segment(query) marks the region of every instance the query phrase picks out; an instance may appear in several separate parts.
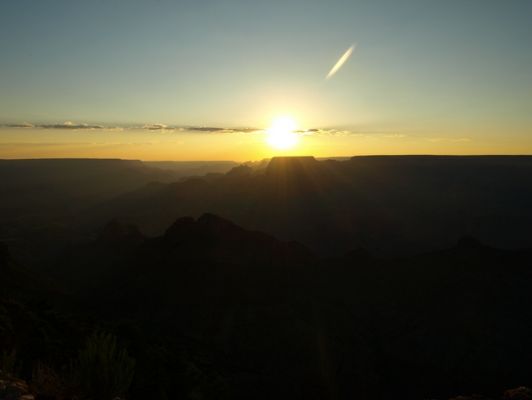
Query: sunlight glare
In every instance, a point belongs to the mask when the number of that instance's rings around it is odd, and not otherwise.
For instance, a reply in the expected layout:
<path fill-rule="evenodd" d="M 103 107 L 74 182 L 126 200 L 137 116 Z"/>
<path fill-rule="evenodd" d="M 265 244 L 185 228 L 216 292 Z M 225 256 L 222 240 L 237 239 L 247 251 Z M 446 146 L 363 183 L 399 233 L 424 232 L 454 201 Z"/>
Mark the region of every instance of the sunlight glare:
<path fill-rule="evenodd" d="M 268 137 L 267 138 L 267 143 L 275 149 L 284 150 L 292 148 L 298 143 L 299 139 L 298 135 L 295 131 L 297 128 L 297 124 L 294 119 L 288 116 L 281 116 L 283 117 L 278 117 L 273 120 L 271 126 L 267 130 Z"/>

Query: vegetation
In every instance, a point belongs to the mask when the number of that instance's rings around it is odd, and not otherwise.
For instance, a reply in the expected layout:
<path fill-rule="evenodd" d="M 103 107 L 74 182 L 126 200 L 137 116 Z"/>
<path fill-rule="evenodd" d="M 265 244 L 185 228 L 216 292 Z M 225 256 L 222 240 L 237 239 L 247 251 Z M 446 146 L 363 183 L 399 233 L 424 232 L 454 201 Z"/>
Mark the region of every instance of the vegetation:
<path fill-rule="evenodd" d="M 126 349 L 118 345 L 116 337 L 110 334 L 101 332 L 97 332 L 88 338 L 85 348 L 80 351 L 77 359 L 72 366 L 72 376 L 84 398 L 98 400 L 111 400 L 126 393 L 130 386 L 134 377 L 135 365 L 135 360 L 129 356 Z"/>
<path fill-rule="evenodd" d="M 5 375 L 15 375 L 18 371 L 17 354 L 15 349 L 8 351 L 4 350 L 1 354 L 0 361 L 0 372 Z"/>

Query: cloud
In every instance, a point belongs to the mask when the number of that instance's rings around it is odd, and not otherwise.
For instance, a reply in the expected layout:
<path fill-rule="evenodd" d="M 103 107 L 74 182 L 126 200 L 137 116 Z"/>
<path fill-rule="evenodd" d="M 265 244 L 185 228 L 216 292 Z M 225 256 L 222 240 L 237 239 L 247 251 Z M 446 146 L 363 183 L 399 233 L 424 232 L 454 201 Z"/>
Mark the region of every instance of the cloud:
<path fill-rule="evenodd" d="M 23 122 L 25 123 L 14 123 L 1 125 L 1 126 L 11 128 L 33 128 L 34 126 L 34 125 L 29 123 Z"/>
<path fill-rule="evenodd" d="M 100 129 L 104 129 L 104 126 L 100 125 L 93 125 L 82 123 L 74 123 L 70 121 L 67 121 L 61 124 L 46 124 L 36 125 L 36 127 L 47 129 Z"/>
<path fill-rule="evenodd" d="M 198 126 L 200 127 L 192 126 L 190 126 L 185 128 L 185 129 L 190 131 L 205 132 L 220 132 L 228 130 L 232 130 L 232 129 L 217 127 L 206 127 Z"/>
<path fill-rule="evenodd" d="M 148 130 L 158 130 L 173 129 L 164 124 L 147 124 L 142 127 L 142 128 Z"/>
<path fill-rule="evenodd" d="M 141 125 L 108 126 L 97 124 L 77 123 L 70 121 L 66 121 L 61 123 L 38 124 L 24 123 L 12 123 L 0 124 L 0 127 L 13 128 L 30 128 L 53 129 L 76 130 L 131 130 L 164 131 L 193 132 L 201 133 L 249 133 L 261 131 L 263 129 L 244 127 L 224 127 L 202 126 L 168 125 L 161 123 L 148 123 Z"/>
<path fill-rule="evenodd" d="M 304 135 L 313 136 L 358 136 L 362 133 L 344 129 L 326 128 L 321 129 L 319 128 L 314 128 L 310 129 L 304 130 L 298 132 Z"/>
<path fill-rule="evenodd" d="M 0 124 L 0 128 L 29 128 L 52 129 L 77 130 L 123 130 L 123 127 L 115 126 L 107 126 L 96 124 L 79 123 L 75 123 L 71 121 L 66 121 L 62 123 L 55 123 L 45 124 L 41 123 L 35 124 L 25 122 L 23 123 L 12 123 Z"/>
<path fill-rule="evenodd" d="M 161 123 L 148 123 L 141 125 L 125 125 L 121 126 L 80 123 L 69 121 L 60 123 L 41 124 L 21 123 L 9 123 L 0 125 L 0 127 L 17 128 L 33 128 L 48 129 L 71 130 L 88 130 L 111 131 L 144 130 L 150 132 L 167 132 L 172 133 L 195 134 L 262 134 L 266 132 L 267 128 L 247 127 L 232 127 L 210 126 L 184 125 L 169 125 Z M 388 132 L 362 131 L 338 128 L 311 128 L 307 129 L 300 129 L 293 132 L 303 136 L 343 136 L 386 135 L 391 138 L 403 137 L 404 135 Z"/>
<path fill-rule="evenodd" d="M 251 133 L 261 131 L 264 129 L 253 128 L 231 127 L 220 127 L 198 126 L 186 126 L 181 128 L 181 130 L 192 132 L 215 133 Z"/>
<path fill-rule="evenodd" d="M 153 124 L 146 124 L 142 126 L 134 127 L 130 127 L 130 129 L 142 129 L 152 131 L 175 131 L 189 133 L 250 133 L 255 132 L 262 131 L 262 129 L 254 128 L 246 128 L 224 127 L 202 126 L 195 126 L 187 125 L 189 126 L 181 125 L 169 125 L 158 123 Z"/>

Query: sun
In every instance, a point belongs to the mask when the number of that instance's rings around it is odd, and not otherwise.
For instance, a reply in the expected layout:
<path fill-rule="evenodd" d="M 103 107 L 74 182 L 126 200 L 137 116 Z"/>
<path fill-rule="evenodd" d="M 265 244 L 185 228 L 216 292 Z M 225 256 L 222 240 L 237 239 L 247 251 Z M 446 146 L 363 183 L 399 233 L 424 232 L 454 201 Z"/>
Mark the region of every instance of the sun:
<path fill-rule="evenodd" d="M 271 125 L 267 130 L 268 135 L 266 141 L 272 147 L 279 150 L 286 150 L 295 147 L 299 141 L 299 136 L 295 131 L 297 128 L 297 124 L 295 120 L 288 116 L 282 116 L 276 118 L 272 121 Z"/>

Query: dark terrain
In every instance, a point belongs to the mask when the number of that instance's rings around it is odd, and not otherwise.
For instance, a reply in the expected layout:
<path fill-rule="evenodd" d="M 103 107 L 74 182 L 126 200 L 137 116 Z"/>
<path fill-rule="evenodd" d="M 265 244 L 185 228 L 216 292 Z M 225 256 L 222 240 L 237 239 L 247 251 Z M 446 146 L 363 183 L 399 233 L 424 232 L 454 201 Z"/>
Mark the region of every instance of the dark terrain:
<path fill-rule="evenodd" d="M 0 356 L 16 351 L 16 375 L 27 380 L 39 398 L 71 398 L 64 394 L 83 387 L 69 384 L 68 367 L 94 331 L 110 332 L 136 362 L 134 377 L 125 394 L 130 399 L 353 399 L 448 399 L 461 394 L 481 393 L 491 399 L 500 398 L 505 389 L 532 385 L 532 208 L 532 157 L 358 157 L 345 161 L 318 161 L 312 158 L 273 159 L 266 168 L 242 165 L 225 174 L 213 174 L 172 183 L 151 175 L 134 188 L 115 186 L 108 171 L 94 181 L 99 200 L 90 188 L 80 189 L 78 179 L 58 178 L 53 195 L 66 203 L 85 189 L 94 199 L 73 211 L 54 207 L 47 209 L 27 195 L 27 208 L 7 208 L 16 202 L 0 200 L 5 235 L 0 250 Z M 33 176 L 9 193 L 10 200 L 48 183 L 42 176 Z M 36 376 L 35 366 L 43 364 L 57 380 L 46 386 Z M 33 203 L 42 223 L 38 229 L 27 222 L 36 220 L 27 213 Z M 526 399 L 506 393 L 504 399 Z"/>
<path fill-rule="evenodd" d="M 93 224 L 98 225 L 118 216 L 134 221 L 146 233 L 159 234 L 178 217 L 189 215 L 198 217 L 206 211 L 221 215 L 243 226 L 271 233 L 282 239 L 300 241 L 319 253 L 331 255 L 346 252 L 361 246 L 383 255 L 413 254 L 450 246 L 464 235 L 471 235 L 490 245 L 507 248 L 531 247 L 532 233 L 529 228 L 532 222 L 532 157 L 491 156 L 486 157 L 388 156 L 384 157 L 357 157 L 344 161 L 328 160 L 318 161 L 311 157 L 274 158 L 265 169 L 255 169 L 245 166 L 235 168 L 227 174 L 187 180 L 179 183 L 150 185 L 100 205 L 84 216 Z"/>

